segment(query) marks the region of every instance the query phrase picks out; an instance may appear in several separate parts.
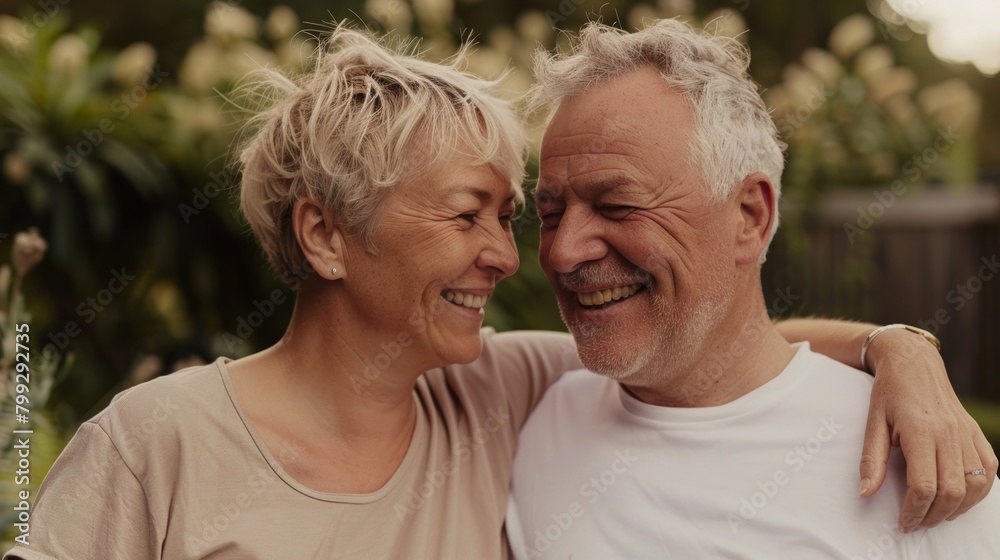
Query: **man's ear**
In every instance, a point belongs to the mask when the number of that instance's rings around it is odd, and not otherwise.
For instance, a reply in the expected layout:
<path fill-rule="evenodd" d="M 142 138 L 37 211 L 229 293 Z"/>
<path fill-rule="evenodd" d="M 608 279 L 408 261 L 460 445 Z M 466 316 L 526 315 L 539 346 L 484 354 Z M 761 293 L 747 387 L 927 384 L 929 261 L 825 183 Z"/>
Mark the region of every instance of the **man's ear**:
<path fill-rule="evenodd" d="M 334 213 L 315 200 L 308 198 L 296 200 L 292 210 L 292 227 L 301 250 L 307 260 L 320 277 L 330 280 L 346 278 L 344 233 L 340 224 L 336 223 Z"/>
<path fill-rule="evenodd" d="M 761 255 L 766 251 L 771 229 L 777 218 L 776 197 L 773 185 L 767 175 L 760 172 L 756 172 L 744 178 L 734 194 L 735 201 L 738 205 L 740 217 L 736 232 L 735 247 L 736 265 L 759 264 Z"/>

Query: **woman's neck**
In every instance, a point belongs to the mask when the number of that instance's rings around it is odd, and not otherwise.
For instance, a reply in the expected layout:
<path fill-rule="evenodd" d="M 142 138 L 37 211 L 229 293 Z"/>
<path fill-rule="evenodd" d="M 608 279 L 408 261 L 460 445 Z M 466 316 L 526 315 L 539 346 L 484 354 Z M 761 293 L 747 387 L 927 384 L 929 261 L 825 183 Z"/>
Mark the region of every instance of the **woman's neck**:
<path fill-rule="evenodd" d="M 388 365 L 376 360 L 381 350 L 379 338 L 358 328 L 323 302 L 300 293 L 289 327 L 281 340 L 268 349 L 233 362 L 228 365 L 237 399 L 270 448 L 288 441 L 300 441 L 307 449 L 294 468 L 284 465 L 301 482 L 315 488 L 341 491 L 379 488 L 394 472 L 405 456 L 415 429 L 417 409 L 413 394 L 416 381 L 423 372 L 408 356 L 400 355 Z M 336 479 L 327 485 L 310 474 L 325 468 Z M 339 481 L 354 480 L 344 488 Z M 341 317 L 337 322 L 328 317 Z"/>

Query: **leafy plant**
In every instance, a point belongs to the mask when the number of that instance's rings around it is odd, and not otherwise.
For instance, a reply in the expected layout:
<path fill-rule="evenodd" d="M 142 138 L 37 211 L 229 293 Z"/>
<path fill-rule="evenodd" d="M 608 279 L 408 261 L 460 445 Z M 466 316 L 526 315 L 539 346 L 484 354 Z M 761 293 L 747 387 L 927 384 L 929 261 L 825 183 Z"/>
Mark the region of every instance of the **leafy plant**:
<path fill-rule="evenodd" d="M 20 492 L 28 491 L 32 502 L 44 477 L 66 443 L 66 439 L 46 409 L 52 389 L 60 377 L 65 375 L 72 363 L 72 357 L 65 360 L 41 359 L 38 331 L 31 329 L 31 316 L 27 309 L 21 288 L 25 277 L 44 257 L 47 245 L 35 229 L 15 235 L 10 264 L 0 265 L 0 340 L 0 392 L 3 396 L 0 406 L 0 469 L 13 475 L 0 480 L 0 522 L 4 528 L 5 549 L 12 545 L 18 531 L 13 524 L 25 521 L 19 517 L 25 509 L 16 507 L 21 501 Z M 28 439 L 27 455 L 22 454 L 26 448 L 16 442 Z M 15 434 L 15 431 L 30 431 L 30 434 Z"/>

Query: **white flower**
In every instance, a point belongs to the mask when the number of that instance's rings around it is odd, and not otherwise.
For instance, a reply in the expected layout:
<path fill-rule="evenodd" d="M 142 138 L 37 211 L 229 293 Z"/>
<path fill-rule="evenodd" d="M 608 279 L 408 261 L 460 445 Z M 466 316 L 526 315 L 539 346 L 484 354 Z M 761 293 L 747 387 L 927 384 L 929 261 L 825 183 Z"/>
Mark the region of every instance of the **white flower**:
<path fill-rule="evenodd" d="M 855 72 L 863 78 L 869 79 L 880 72 L 892 66 L 894 59 L 891 50 L 885 45 L 874 45 L 859 53 L 855 61 Z"/>
<path fill-rule="evenodd" d="M 408 4 L 402 0 L 365 0 L 365 12 L 370 17 L 374 19 L 387 30 L 395 30 L 408 35 L 412 27 L 413 14 Z"/>
<path fill-rule="evenodd" d="M 12 258 L 14 269 L 21 278 L 25 275 L 42 260 L 47 249 L 47 243 L 39 234 L 37 228 L 31 228 L 26 232 L 21 232 L 16 234 L 12 251 Z"/>
<path fill-rule="evenodd" d="M 693 0 L 658 0 L 658 6 L 661 16 L 665 18 L 691 14 L 694 10 L 694 4 Z"/>
<path fill-rule="evenodd" d="M 192 45 L 182 63 L 179 73 L 179 81 L 182 87 L 192 92 L 208 92 L 216 84 L 220 76 L 219 66 L 223 55 L 215 41 L 203 40 Z"/>
<path fill-rule="evenodd" d="M 802 54 L 802 62 L 807 68 L 822 79 L 828 86 L 833 86 L 839 83 L 841 77 L 843 76 L 844 70 L 838 59 L 825 50 L 814 48 L 809 48 Z"/>
<path fill-rule="evenodd" d="M 764 96 L 767 106 L 774 111 L 775 115 L 784 115 L 793 109 L 790 97 L 784 86 L 780 85 L 768 89 L 764 92 Z"/>
<path fill-rule="evenodd" d="M 454 41 L 450 35 L 442 33 L 437 33 L 423 39 L 420 45 L 427 60 L 438 61 L 446 60 L 456 52 L 456 46 Z"/>
<path fill-rule="evenodd" d="M 629 11 L 627 20 L 630 28 L 638 30 L 645 28 L 648 22 L 658 19 L 659 15 L 654 8 L 646 4 L 637 4 Z"/>
<path fill-rule="evenodd" d="M 494 79 L 500 76 L 507 67 L 508 60 L 504 55 L 492 48 L 487 46 L 483 46 L 470 53 L 468 57 L 468 70 L 477 75 L 487 79 Z"/>
<path fill-rule="evenodd" d="M 871 44 L 875 35 L 875 29 L 869 17 L 860 14 L 856 14 L 846 18 L 837 24 L 831 32 L 829 40 L 829 44 L 831 51 L 844 60 L 848 60 L 862 49 Z"/>
<path fill-rule="evenodd" d="M 796 110 L 800 107 L 808 104 L 825 91 L 822 81 L 813 73 L 804 69 L 800 66 L 793 63 L 784 69 L 782 75 L 784 84 L 792 110 Z"/>
<path fill-rule="evenodd" d="M 89 46 L 82 38 L 74 34 L 65 34 L 55 41 L 50 50 L 48 58 L 49 70 L 52 74 L 67 77 L 76 77 L 86 69 L 90 51 Z"/>
<path fill-rule="evenodd" d="M 741 14 L 735 10 L 728 8 L 722 8 L 709 13 L 705 18 L 705 29 L 714 34 L 720 36 L 745 39 L 745 33 L 748 29 L 745 21 Z"/>
<path fill-rule="evenodd" d="M 418 18 L 422 24 L 433 27 L 438 27 L 442 26 L 451 20 L 453 13 L 453 0 L 412 0 L 413 6 Z"/>
<path fill-rule="evenodd" d="M 131 45 L 119 53 L 113 61 L 111 73 L 114 81 L 122 86 L 130 86 L 138 84 L 150 73 L 156 60 L 156 52 L 153 46 L 144 42 L 139 42 Z"/>
<path fill-rule="evenodd" d="M 509 55 L 514 49 L 517 39 L 511 30 L 506 25 L 498 25 L 491 30 L 488 35 L 487 42 L 499 51 Z"/>
<path fill-rule="evenodd" d="M 523 37 L 533 42 L 546 43 L 550 38 L 554 32 L 553 28 L 546 16 L 540 12 L 535 10 L 530 10 L 523 13 L 518 19 L 516 25 L 519 32 Z"/>
<path fill-rule="evenodd" d="M 280 5 L 271 10 L 265 24 L 266 33 L 269 39 L 276 42 L 291 38 L 299 29 L 299 18 L 295 11 L 286 5 Z"/>
<path fill-rule="evenodd" d="M 244 77 L 248 72 L 267 66 L 274 66 L 277 62 L 275 54 L 252 42 L 244 41 L 226 51 L 223 65 L 225 81 L 234 81 Z"/>
<path fill-rule="evenodd" d="M 275 50 L 278 62 L 282 65 L 297 68 L 305 68 L 309 62 L 309 58 L 316 48 L 315 42 L 311 40 L 302 38 L 301 36 L 295 36 L 288 40 L 280 43 Z"/>
<path fill-rule="evenodd" d="M 923 89 L 917 96 L 917 102 L 923 112 L 935 118 L 939 122 L 953 127 L 966 137 L 974 133 L 978 123 L 982 103 L 978 93 L 968 86 L 966 82 L 959 78 L 954 78 Z"/>
<path fill-rule="evenodd" d="M 25 33 L 25 23 L 9 15 L 4 14 L 0 16 L 0 47 L 18 55 L 26 51 L 29 43 L 29 39 Z"/>
<path fill-rule="evenodd" d="M 907 68 L 895 67 L 883 71 L 874 76 L 869 83 L 869 95 L 875 102 L 881 104 L 895 95 L 913 92 L 916 87 L 916 78 L 912 70 Z"/>
<path fill-rule="evenodd" d="M 243 39 L 254 39 L 258 38 L 260 22 L 258 18 L 240 7 L 219 1 L 210 3 L 206 14 L 205 27 L 207 35 L 226 42 Z"/>
<path fill-rule="evenodd" d="M 532 76 L 530 72 L 519 67 L 515 67 L 506 76 L 501 85 L 502 89 L 512 92 L 516 95 L 520 95 L 526 93 L 533 83 Z"/>

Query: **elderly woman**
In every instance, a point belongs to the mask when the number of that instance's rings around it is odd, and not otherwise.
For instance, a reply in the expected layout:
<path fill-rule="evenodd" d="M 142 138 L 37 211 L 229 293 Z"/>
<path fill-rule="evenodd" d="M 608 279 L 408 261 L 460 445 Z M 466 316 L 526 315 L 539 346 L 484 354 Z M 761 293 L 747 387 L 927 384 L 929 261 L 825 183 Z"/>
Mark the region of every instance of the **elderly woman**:
<path fill-rule="evenodd" d="M 363 33 L 339 28 L 318 56 L 315 72 L 293 81 L 269 70 L 259 75 L 272 100 L 241 152 L 243 212 L 276 272 L 297 290 L 294 312 L 284 337 L 272 347 L 237 361 L 221 358 L 210 365 L 183 370 L 130 389 L 80 429 L 49 474 L 32 513 L 30 543 L 16 548 L 5 558 L 48 559 L 500 558 L 506 546 L 502 531 L 512 459 L 519 430 L 547 387 L 565 371 L 579 366 L 571 339 L 567 334 L 532 332 L 498 334 L 481 329 L 485 305 L 498 282 L 519 267 L 510 221 L 522 199 L 525 141 L 513 110 L 495 94 L 495 86 L 450 67 L 390 51 Z M 887 366 L 878 377 L 888 400 L 876 403 L 898 427 L 940 400 L 934 414 L 949 422 L 957 414 L 950 391 L 943 397 L 932 366 L 913 374 L 922 392 L 900 389 L 898 367 Z M 862 326 L 843 326 L 827 340 L 830 351 L 845 357 L 858 351 L 853 333 L 868 331 Z M 933 454 L 935 441 L 952 433 L 931 433 L 925 451 Z M 967 449 L 975 450 L 966 430 L 961 432 Z M 884 428 L 888 419 L 875 415 L 875 424 Z"/>

